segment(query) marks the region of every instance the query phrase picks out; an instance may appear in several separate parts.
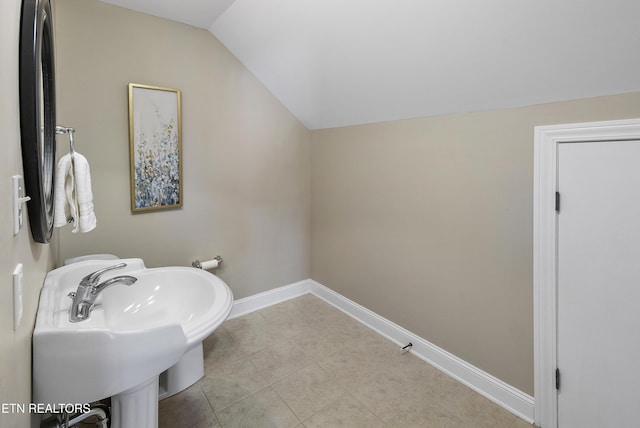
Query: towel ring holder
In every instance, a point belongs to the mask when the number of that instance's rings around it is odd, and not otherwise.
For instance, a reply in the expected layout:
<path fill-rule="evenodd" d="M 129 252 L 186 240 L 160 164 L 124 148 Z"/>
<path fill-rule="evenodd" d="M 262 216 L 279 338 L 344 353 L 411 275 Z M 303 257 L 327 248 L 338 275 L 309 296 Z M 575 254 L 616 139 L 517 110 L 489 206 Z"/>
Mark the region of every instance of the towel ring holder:
<path fill-rule="evenodd" d="M 70 127 L 56 126 L 55 131 L 56 129 L 56 134 L 68 134 L 69 136 L 70 150 L 70 155 L 72 160 L 74 159 L 75 151 L 74 139 L 74 135 L 75 129 Z"/>

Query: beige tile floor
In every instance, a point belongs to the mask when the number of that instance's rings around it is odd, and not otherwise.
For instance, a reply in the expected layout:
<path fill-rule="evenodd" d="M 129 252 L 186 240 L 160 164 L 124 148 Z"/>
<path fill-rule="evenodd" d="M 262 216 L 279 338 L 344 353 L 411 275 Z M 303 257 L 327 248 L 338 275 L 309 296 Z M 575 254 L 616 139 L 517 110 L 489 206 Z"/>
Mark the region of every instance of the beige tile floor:
<path fill-rule="evenodd" d="M 228 427 L 265 428 L 270 427 L 314 428 L 321 427 L 375 428 L 379 427 L 526 428 L 530 425 L 409 353 L 404 353 L 394 344 L 313 295 L 309 294 L 227 321 L 204 342 L 205 364 L 205 377 L 183 392 L 159 402 L 159 426 L 169 428 L 199 428 Z"/>

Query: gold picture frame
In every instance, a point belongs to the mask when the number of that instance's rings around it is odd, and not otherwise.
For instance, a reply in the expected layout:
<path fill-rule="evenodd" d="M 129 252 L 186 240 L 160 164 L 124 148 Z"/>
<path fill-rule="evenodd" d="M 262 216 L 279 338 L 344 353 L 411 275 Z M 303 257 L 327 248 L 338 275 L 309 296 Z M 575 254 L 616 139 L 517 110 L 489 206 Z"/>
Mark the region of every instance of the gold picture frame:
<path fill-rule="evenodd" d="M 181 91 L 177 89 L 131 83 L 128 86 L 129 108 L 130 172 L 131 194 L 131 211 L 135 213 L 183 207 L 181 111 Z"/>

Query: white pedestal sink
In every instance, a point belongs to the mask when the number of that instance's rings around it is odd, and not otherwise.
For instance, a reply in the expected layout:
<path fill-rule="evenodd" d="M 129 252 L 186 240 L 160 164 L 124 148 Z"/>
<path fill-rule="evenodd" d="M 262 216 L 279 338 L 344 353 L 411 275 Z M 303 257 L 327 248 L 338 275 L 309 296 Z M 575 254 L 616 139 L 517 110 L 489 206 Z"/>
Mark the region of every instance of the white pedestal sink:
<path fill-rule="evenodd" d="M 188 267 L 146 268 L 142 259 L 123 259 L 119 260 L 92 260 L 76 263 L 51 271 L 47 276 L 42 290 L 33 337 L 33 402 L 51 405 L 61 403 L 87 403 L 112 397 L 112 428 L 157 428 L 158 375 L 173 365 L 211 333 L 226 319 L 232 307 L 233 297 L 229 288 L 221 279 L 205 271 Z M 103 280 L 120 275 L 131 275 L 139 280 L 131 286 L 113 285 L 99 296 L 89 319 L 74 323 L 69 322 L 69 311 L 72 301 L 68 294 L 75 291 L 81 279 L 88 274 L 117 263 L 126 263 L 127 267 L 104 274 Z"/>

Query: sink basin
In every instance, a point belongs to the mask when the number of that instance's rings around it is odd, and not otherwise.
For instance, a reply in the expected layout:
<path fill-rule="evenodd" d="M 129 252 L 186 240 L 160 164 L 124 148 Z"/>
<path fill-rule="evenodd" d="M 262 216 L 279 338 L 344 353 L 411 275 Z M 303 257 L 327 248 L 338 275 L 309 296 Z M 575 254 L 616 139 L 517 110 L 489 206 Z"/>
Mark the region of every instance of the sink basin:
<path fill-rule="evenodd" d="M 123 259 L 115 262 L 111 260 L 92 260 L 75 263 L 52 271 L 47 275 L 41 294 L 33 338 L 33 400 L 38 403 L 88 403 L 133 390 L 155 378 L 162 372 L 177 363 L 187 351 L 214 331 L 227 317 L 231 310 L 233 297 L 229 288 L 220 278 L 203 270 L 187 267 L 146 268 L 142 259 Z M 106 289 L 98 297 L 89 319 L 75 323 L 69 322 L 69 311 L 72 301 L 68 294 L 75 291 L 81 279 L 88 274 L 123 261 L 128 266 L 104 274 L 101 281 L 120 275 L 131 275 L 139 280 L 131 286 L 119 284 Z"/>

